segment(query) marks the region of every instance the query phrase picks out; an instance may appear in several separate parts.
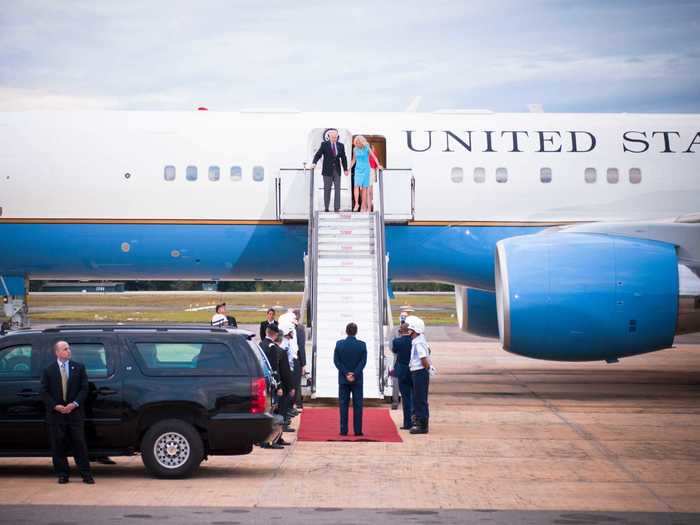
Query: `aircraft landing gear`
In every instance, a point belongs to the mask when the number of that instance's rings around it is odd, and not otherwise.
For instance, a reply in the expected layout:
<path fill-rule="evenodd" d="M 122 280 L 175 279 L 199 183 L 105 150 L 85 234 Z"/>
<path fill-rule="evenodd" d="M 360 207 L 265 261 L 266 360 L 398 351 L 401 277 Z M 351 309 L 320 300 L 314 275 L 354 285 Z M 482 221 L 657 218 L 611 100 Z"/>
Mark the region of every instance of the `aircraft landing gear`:
<path fill-rule="evenodd" d="M 30 324 L 27 301 L 28 285 L 28 279 L 24 277 L 20 277 L 10 276 L 11 277 L 0 276 L 0 295 L 2 296 L 3 312 L 7 320 L 3 321 L 0 327 L 0 332 L 4 332 L 24 328 L 29 328 Z"/>

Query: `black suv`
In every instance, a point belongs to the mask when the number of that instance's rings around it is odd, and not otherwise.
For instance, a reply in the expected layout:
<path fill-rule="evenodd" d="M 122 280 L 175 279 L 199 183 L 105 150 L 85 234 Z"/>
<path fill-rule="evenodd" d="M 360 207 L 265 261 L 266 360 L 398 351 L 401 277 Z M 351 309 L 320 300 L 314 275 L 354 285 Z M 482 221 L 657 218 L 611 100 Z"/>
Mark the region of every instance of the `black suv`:
<path fill-rule="evenodd" d="M 55 341 L 64 340 L 71 345 L 72 359 L 85 365 L 89 380 L 89 395 L 85 407 L 86 420 L 85 432 L 90 456 L 129 455 L 139 452 L 148 471 L 159 477 L 186 477 L 193 473 L 208 455 L 237 455 L 251 453 L 254 444 L 265 441 L 278 430 L 276 420 L 270 413 L 269 384 L 265 359 L 258 346 L 238 331 L 221 328 L 182 326 L 100 326 L 60 326 L 48 329 L 15 331 L 0 337 L 0 456 L 50 456 L 44 404 L 40 397 L 40 378 L 42 370 L 55 358 L 52 348 Z"/>

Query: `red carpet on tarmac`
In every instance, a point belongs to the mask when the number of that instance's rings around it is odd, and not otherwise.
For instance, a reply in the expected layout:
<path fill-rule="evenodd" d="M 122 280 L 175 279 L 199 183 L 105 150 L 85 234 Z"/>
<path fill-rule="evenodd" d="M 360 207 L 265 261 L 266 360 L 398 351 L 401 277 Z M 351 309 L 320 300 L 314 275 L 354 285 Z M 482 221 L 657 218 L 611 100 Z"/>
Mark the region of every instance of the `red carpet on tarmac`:
<path fill-rule="evenodd" d="M 297 436 L 298 441 L 335 441 L 368 442 L 403 442 L 391 417 L 388 409 L 378 408 L 364 408 L 363 413 L 363 436 L 354 436 L 352 427 L 353 409 L 349 409 L 349 432 L 347 436 L 340 436 L 339 431 L 339 408 L 314 408 L 308 407 L 303 410 Z"/>

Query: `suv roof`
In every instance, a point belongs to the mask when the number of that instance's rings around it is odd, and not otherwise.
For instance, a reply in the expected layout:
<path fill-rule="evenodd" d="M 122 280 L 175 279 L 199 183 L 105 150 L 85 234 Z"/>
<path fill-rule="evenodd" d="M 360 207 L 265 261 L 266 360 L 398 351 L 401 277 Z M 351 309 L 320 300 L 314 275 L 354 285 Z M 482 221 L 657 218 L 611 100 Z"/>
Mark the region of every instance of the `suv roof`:
<path fill-rule="evenodd" d="M 41 333 L 84 332 L 126 332 L 141 331 L 164 332 L 203 332 L 240 335 L 249 339 L 256 334 L 248 330 L 235 328 L 221 327 L 215 327 L 210 325 L 200 324 L 161 325 L 153 324 L 77 324 L 73 325 L 59 325 L 42 329 L 36 329 L 30 328 L 8 331 L 0 335 L 5 336 L 22 334 Z"/>

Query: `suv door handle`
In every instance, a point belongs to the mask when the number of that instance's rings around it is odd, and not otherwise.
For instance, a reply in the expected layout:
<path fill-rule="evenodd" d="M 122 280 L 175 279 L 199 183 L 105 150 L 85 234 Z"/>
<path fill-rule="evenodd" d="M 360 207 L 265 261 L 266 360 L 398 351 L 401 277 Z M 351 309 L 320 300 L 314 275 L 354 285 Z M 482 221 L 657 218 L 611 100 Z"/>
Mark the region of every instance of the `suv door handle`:
<path fill-rule="evenodd" d="M 28 389 L 24 389 L 16 393 L 17 396 L 22 397 L 37 397 L 40 395 L 39 392 Z"/>
<path fill-rule="evenodd" d="M 107 387 L 102 387 L 97 390 L 97 394 L 106 396 L 108 395 L 112 395 L 117 394 L 117 391 Z"/>

